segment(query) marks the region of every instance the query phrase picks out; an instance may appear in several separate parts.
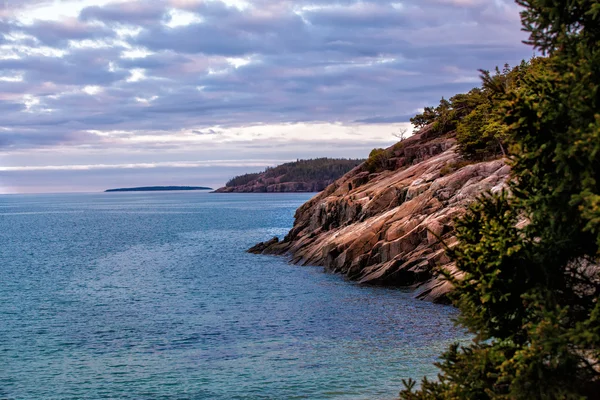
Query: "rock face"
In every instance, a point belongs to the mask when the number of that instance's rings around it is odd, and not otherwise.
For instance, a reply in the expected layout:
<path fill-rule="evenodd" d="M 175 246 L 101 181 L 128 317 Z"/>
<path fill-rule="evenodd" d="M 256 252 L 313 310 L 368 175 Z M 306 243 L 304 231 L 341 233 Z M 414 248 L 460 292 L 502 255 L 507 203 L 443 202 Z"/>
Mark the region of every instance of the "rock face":
<path fill-rule="evenodd" d="M 321 265 L 331 272 L 345 274 L 348 278 L 364 283 L 394 286 L 408 286 L 417 288 L 417 297 L 443 303 L 451 286 L 436 275 L 435 270 L 439 266 L 455 272 L 440 240 L 451 246 L 455 241 L 453 226 L 454 219 L 464 213 L 467 205 L 483 192 L 501 190 L 508 178 L 509 168 L 502 160 L 468 164 L 461 160 L 453 136 L 432 137 L 431 132 L 426 129 L 389 149 L 388 170 L 371 174 L 363 164 L 345 175 L 297 210 L 293 228 L 282 242 L 274 238 L 249 250 L 255 253 L 265 254 L 290 255 L 292 262 L 302 265 Z"/>
<path fill-rule="evenodd" d="M 256 180 L 244 185 L 232 187 L 223 187 L 213 191 L 216 193 L 254 193 L 305 192 L 319 192 L 323 190 L 328 186 L 334 182 L 334 180 L 324 180 L 305 182 L 278 182 L 276 178 L 272 178 L 272 179 L 260 181 Z"/>

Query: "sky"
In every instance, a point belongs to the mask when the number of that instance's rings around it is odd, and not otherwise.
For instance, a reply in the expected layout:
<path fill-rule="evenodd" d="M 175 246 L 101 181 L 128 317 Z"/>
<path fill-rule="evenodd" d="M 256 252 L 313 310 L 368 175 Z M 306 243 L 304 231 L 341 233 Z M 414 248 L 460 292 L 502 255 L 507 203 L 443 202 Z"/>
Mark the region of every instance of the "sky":
<path fill-rule="evenodd" d="M 532 49 L 521 43 L 527 36 L 520 30 L 519 9 L 511 0 L 371 0 L 356 1 L 288 0 L 0 0 L 0 193 L 91 192 L 117 187 L 153 185 L 194 185 L 219 187 L 233 176 L 300 158 L 330 157 L 365 158 L 373 147 L 387 147 L 396 141 L 394 134 L 412 128 L 408 119 L 424 107 L 479 85 L 478 70 L 517 63 L 534 55 Z"/>

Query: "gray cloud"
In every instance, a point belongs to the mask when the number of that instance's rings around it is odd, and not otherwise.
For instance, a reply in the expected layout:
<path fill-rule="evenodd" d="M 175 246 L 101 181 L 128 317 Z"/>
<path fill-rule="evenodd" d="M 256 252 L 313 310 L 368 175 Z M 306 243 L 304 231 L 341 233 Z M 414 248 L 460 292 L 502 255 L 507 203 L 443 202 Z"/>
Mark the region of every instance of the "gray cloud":
<path fill-rule="evenodd" d="M 114 23 L 126 25 L 141 25 L 151 23 L 155 23 L 161 20 L 165 17 L 165 3 L 158 1 L 151 1 L 137 2 L 133 1 L 114 4 L 110 4 L 105 6 L 91 6 L 83 9 L 80 14 L 79 18 L 83 21 L 97 21 L 109 23 Z"/>
<path fill-rule="evenodd" d="M 73 49 L 66 55 L 62 57 L 51 57 L 40 55 L 24 55 L 19 59 L 6 59 L 0 60 L 0 71 L 20 71 L 25 74 L 24 79 L 25 83 L 50 83 L 56 85 L 109 85 L 115 82 L 123 80 L 129 76 L 128 71 L 110 71 L 110 61 L 116 58 L 119 52 L 111 48 L 101 49 Z"/>
<path fill-rule="evenodd" d="M 253 0 L 248 8 L 239 9 L 217 1 L 201 2 L 166 0 L 143 0 L 83 8 L 77 17 L 27 23 L 17 20 L 17 11 L 46 2 L 27 1 L 0 12 L 0 36 L 6 56 L 0 58 L 0 156 L 28 150 L 86 146 L 110 154 L 117 138 L 99 135 L 94 131 L 122 131 L 121 137 L 153 136 L 158 137 L 185 130 L 197 136 L 218 139 L 214 126 L 229 128 L 259 123 L 333 122 L 371 124 L 389 124 L 407 121 L 418 109 L 477 85 L 478 68 L 491 69 L 506 62 L 513 64 L 531 56 L 531 50 L 523 45 L 517 8 L 510 0 L 407 0 L 401 3 L 391 0 L 340 1 L 335 3 L 323 0 Z M 174 6 L 201 19 L 201 23 L 168 26 L 168 22 L 177 22 Z M 181 143 L 145 143 L 139 146 L 177 151 Z"/>
<path fill-rule="evenodd" d="M 69 20 L 64 22 L 50 21 L 40 21 L 32 25 L 24 25 L 20 26 L 21 32 L 34 36 L 42 45 L 62 47 L 67 46 L 70 40 L 95 40 L 106 39 L 115 37 L 114 31 L 102 26 L 93 25 L 82 23 L 76 20 Z"/>

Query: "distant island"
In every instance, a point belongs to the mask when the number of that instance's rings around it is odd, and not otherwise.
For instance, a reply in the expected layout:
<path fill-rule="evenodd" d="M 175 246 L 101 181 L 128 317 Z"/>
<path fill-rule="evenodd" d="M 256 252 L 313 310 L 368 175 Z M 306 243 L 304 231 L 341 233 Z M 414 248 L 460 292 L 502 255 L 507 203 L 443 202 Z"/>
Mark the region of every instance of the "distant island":
<path fill-rule="evenodd" d="M 125 188 L 109 189 L 104 192 L 136 192 L 157 191 L 182 191 L 205 190 L 213 190 L 212 188 L 206 187 L 184 186 L 152 186 L 148 187 L 143 187 Z"/>
<path fill-rule="evenodd" d="M 227 182 L 225 187 L 217 189 L 214 193 L 254 193 L 277 192 L 319 192 L 351 170 L 361 164 L 365 160 L 357 159 L 347 159 L 319 158 L 318 159 L 300 160 L 269 168 L 262 172 L 245 174 L 233 178 Z"/>

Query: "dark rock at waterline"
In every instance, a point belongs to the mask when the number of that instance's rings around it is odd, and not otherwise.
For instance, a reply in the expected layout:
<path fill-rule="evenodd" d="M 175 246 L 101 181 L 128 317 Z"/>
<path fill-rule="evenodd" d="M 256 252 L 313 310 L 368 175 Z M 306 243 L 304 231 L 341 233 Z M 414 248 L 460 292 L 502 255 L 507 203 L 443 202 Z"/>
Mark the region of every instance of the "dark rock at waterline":
<path fill-rule="evenodd" d="M 247 250 L 247 252 L 256 254 L 260 254 L 262 253 L 279 242 L 279 241 L 278 237 L 273 237 L 271 240 L 264 242 L 259 243 Z"/>

